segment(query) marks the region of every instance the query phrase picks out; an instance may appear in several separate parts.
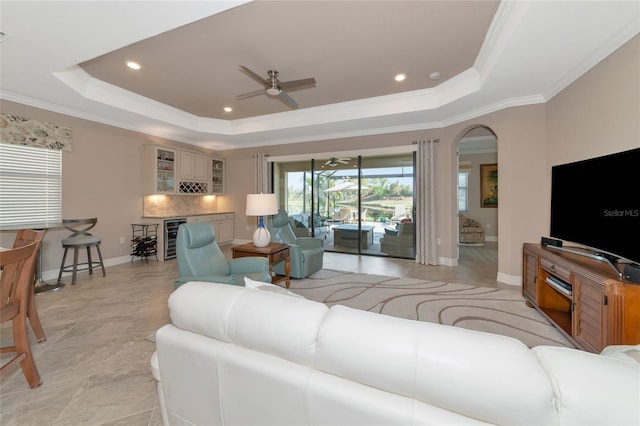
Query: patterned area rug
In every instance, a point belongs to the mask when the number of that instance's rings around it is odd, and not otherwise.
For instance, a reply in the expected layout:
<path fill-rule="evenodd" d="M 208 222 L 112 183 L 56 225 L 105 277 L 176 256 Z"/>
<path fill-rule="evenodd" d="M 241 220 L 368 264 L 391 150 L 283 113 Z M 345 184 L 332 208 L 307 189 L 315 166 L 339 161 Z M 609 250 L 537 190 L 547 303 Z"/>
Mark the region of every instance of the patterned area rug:
<path fill-rule="evenodd" d="M 324 303 L 330 306 L 337 304 L 403 318 L 443 324 L 509 336 L 518 339 L 528 346 L 548 345 L 573 347 L 554 327 L 533 308 L 528 307 L 519 291 L 474 286 L 438 281 L 343 272 L 323 269 L 307 279 L 291 280 L 291 291 L 301 295 L 308 299 Z"/>

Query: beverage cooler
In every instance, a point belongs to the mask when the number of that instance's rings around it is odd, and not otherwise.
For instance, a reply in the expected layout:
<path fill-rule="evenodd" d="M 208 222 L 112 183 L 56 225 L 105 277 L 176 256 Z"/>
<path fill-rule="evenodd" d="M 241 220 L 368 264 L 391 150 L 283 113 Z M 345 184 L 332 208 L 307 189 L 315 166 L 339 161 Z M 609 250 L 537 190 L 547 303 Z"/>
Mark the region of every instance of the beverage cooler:
<path fill-rule="evenodd" d="M 176 244 L 178 229 L 180 225 L 187 222 L 186 218 L 174 218 L 170 219 L 164 220 L 164 260 L 172 259 L 176 257 Z"/>

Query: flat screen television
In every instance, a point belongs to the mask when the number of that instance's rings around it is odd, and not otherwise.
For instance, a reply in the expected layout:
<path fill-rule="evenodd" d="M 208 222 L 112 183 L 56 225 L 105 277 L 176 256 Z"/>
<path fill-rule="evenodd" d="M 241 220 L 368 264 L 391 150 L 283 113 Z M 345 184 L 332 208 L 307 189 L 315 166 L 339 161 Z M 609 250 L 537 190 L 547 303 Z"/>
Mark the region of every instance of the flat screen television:
<path fill-rule="evenodd" d="M 550 233 L 551 237 L 583 245 L 593 250 L 593 254 L 611 259 L 612 255 L 636 263 L 640 263 L 640 148 L 613 154 L 552 167 L 551 210 L 551 218 Z"/>

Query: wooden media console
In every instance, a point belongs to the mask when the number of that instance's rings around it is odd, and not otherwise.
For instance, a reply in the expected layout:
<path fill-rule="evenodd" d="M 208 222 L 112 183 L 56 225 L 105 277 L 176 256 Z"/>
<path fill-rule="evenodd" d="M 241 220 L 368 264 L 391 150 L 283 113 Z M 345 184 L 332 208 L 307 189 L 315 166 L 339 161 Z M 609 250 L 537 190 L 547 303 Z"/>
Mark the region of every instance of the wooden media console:
<path fill-rule="evenodd" d="M 566 337 L 580 349 L 598 353 L 606 346 L 617 344 L 640 344 L 640 286 L 619 276 L 604 262 L 579 255 L 551 249 L 537 244 L 525 243 L 523 247 L 523 295 L 529 304 L 543 314 Z"/>

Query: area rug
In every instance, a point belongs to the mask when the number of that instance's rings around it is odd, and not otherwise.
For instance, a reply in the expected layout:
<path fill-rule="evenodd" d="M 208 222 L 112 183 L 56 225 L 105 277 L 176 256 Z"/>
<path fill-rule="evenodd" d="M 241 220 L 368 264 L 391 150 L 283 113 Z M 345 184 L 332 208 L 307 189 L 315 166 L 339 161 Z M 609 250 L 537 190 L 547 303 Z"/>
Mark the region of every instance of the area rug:
<path fill-rule="evenodd" d="M 402 318 L 443 324 L 509 336 L 518 339 L 529 347 L 547 345 L 573 347 L 551 324 L 534 309 L 527 306 L 523 298 L 518 290 L 491 288 L 422 279 L 404 278 L 336 271 L 323 269 L 306 279 L 298 280 L 291 280 L 290 290 L 309 299 L 327 304 L 328 306 L 341 305 Z"/>

